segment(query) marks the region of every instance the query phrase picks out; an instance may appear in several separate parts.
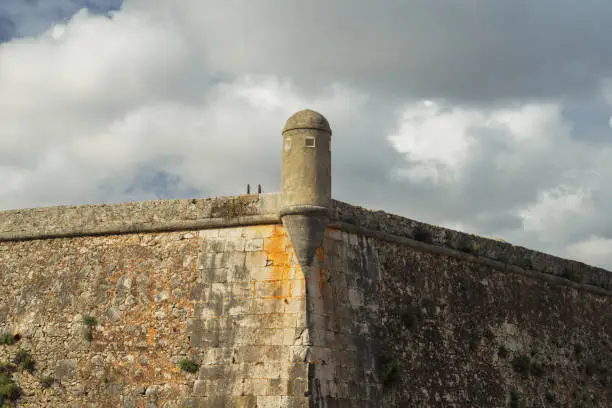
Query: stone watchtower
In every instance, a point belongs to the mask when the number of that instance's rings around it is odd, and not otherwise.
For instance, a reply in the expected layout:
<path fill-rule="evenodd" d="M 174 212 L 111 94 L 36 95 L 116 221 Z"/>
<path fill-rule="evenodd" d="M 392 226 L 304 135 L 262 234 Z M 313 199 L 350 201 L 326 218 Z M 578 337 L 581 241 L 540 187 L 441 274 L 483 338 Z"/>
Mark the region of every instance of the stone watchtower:
<path fill-rule="evenodd" d="M 288 119 L 282 131 L 283 143 L 282 159 L 281 206 L 280 214 L 283 224 L 287 231 L 300 265 L 311 266 L 317 248 L 321 245 L 326 227 L 329 222 L 331 201 L 331 131 L 328 121 L 320 114 L 311 110 L 303 110 L 296 113 Z"/>

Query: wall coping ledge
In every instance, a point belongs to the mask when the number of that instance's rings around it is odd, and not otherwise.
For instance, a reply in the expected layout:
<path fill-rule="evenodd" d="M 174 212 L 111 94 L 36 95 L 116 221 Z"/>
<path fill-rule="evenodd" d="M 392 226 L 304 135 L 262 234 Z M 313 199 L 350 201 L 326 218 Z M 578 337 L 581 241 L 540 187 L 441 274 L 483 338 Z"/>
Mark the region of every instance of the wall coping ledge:
<path fill-rule="evenodd" d="M 163 200 L 123 203 L 51 207 L 0 211 L 0 242 L 91 236 L 195 230 L 267 224 L 281 224 L 281 193 L 266 193 L 201 199 Z M 583 289 L 608 296 L 612 294 L 612 273 L 602 268 L 587 265 L 581 262 L 562 258 L 501 241 L 436 226 L 381 211 L 373 211 L 333 199 L 330 211 L 331 227 L 409 246 L 425 251 L 475 262 L 497 269 L 545 279 L 552 282 Z"/>

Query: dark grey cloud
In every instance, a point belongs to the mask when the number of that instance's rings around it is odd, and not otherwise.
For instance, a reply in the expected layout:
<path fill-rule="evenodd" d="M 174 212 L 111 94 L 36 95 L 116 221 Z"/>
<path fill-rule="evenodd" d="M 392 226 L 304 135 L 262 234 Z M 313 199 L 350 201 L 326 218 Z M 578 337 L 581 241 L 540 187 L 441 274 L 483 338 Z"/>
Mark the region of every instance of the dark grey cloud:
<path fill-rule="evenodd" d="M 413 97 L 446 98 L 465 102 L 588 95 L 597 90 L 600 79 L 612 73 L 612 54 L 606 51 L 612 38 L 612 25 L 608 23 L 612 10 L 612 2 L 601 0 L 578 2 L 567 0 L 540 0 L 496 1 L 472 0 L 449 2 L 390 0 L 379 2 L 353 0 L 293 2 L 228 0 L 221 3 L 201 2 L 191 4 L 193 23 L 200 41 L 207 44 L 207 59 L 214 68 L 236 73 L 245 72 L 291 76 L 307 90 L 315 85 L 323 89 L 330 81 L 341 81 L 387 95 L 409 95 Z"/>
<path fill-rule="evenodd" d="M 6 15 L 0 12 L 0 43 L 8 41 L 14 37 L 15 33 L 15 25 L 11 19 Z"/>

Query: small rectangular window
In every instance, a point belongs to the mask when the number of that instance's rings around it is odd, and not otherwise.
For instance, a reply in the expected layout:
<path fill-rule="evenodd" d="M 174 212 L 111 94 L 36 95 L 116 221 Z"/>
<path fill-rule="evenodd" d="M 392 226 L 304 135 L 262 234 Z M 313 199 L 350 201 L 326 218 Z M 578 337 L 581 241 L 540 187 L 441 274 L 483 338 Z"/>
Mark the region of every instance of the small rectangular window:
<path fill-rule="evenodd" d="M 305 140 L 305 147 L 315 147 L 315 138 L 313 137 L 306 137 Z"/>

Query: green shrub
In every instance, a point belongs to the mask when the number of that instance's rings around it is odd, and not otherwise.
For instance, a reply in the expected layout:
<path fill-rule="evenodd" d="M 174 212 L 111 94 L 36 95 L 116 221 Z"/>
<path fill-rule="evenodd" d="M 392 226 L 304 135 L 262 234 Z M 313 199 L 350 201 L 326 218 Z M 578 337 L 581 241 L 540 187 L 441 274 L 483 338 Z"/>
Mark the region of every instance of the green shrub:
<path fill-rule="evenodd" d="M 584 346 L 582 344 L 578 343 L 574 344 L 574 352 L 576 356 L 577 357 L 579 358 L 584 350 Z"/>
<path fill-rule="evenodd" d="M 520 374 L 525 375 L 529 374 L 530 368 L 530 359 L 528 356 L 522 355 L 517 357 L 516 357 L 512 360 L 511 364 L 515 372 Z"/>
<path fill-rule="evenodd" d="M 529 258 L 524 258 L 517 264 L 521 267 L 526 270 L 532 270 L 534 269 L 532 260 Z"/>
<path fill-rule="evenodd" d="M 432 235 L 430 231 L 424 227 L 422 226 L 418 226 L 414 231 L 413 236 L 415 240 L 423 242 L 430 244 L 432 243 Z"/>
<path fill-rule="evenodd" d="M 85 315 L 84 317 L 83 315 L 83 322 L 85 326 L 91 327 L 97 325 L 97 319 L 94 317 L 89 315 Z"/>
<path fill-rule="evenodd" d="M 97 326 L 97 320 L 95 317 L 88 315 L 84 315 L 83 318 L 83 323 L 86 327 L 86 329 L 84 333 L 83 334 L 84 338 L 87 342 L 91 342 L 93 339 L 93 329 L 96 324 Z"/>
<path fill-rule="evenodd" d="M 51 387 L 54 382 L 55 382 L 55 378 L 52 376 L 44 376 L 39 379 L 39 382 L 43 388 L 47 388 Z"/>
<path fill-rule="evenodd" d="M 512 390 L 510 394 L 510 400 L 509 404 L 510 408 L 519 408 L 520 404 L 520 394 L 516 391 Z"/>
<path fill-rule="evenodd" d="M 390 357 L 385 355 L 380 357 L 380 362 L 379 360 L 380 368 L 380 375 L 381 381 L 384 387 L 390 387 L 399 380 L 399 367 L 397 361 Z"/>
<path fill-rule="evenodd" d="M 14 344 L 16 340 L 12 334 L 8 332 L 2 332 L 4 333 L 0 333 L 0 345 L 4 344 L 5 345 L 10 345 Z"/>
<path fill-rule="evenodd" d="M 532 362 L 530 358 L 524 354 L 513 359 L 511 362 L 514 371 L 522 375 L 528 375 L 530 374 L 536 377 L 541 377 L 544 375 L 545 371 L 544 367 L 540 363 L 536 362 Z"/>
<path fill-rule="evenodd" d="M 582 281 L 582 277 L 576 272 L 570 269 L 565 268 L 561 276 L 564 278 L 574 282 L 580 283 Z"/>
<path fill-rule="evenodd" d="M 499 261 L 507 264 L 510 260 L 510 255 L 507 253 L 501 253 L 497 255 L 496 259 Z"/>
<path fill-rule="evenodd" d="M 21 388 L 11 379 L 5 382 L 3 381 L 3 377 L 0 376 L 0 402 L 1 406 L 5 406 L 4 403 L 7 402 L 12 402 L 17 400 L 21 395 Z"/>
<path fill-rule="evenodd" d="M 607 370 L 604 366 L 600 366 L 595 360 L 591 360 L 586 363 L 585 368 L 585 372 L 586 376 L 591 377 L 596 374 L 602 375 L 606 375 L 607 374 Z"/>
<path fill-rule="evenodd" d="M 471 351 L 476 351 L 480 345 L 481 343 L 481 338 L 479 335 L 475 334 L 472 334 L 470 338 L 470 344 L 469 346 Z"/>
<path fill-rule="evenodd" d="M 178 367 L 182 370 L 190 373 L 194 373 L 198 371 L 199 367 L 199 366 L 194 360 L 187 358 L 183 358 L 185 359 L 180 360 L 178 364 Z"/>
<path fill-rule="evenodd" d="M 530 369 L 530 373 L 535 376 L 537 377 L 541 377 L 543 376 L 545 372 L 544 367 L 540 364 L 536 362 L 535 362 L 531 364 Z"/>
<path fill-rule="evenodd" d="M 7 374 L 9 375 L 13 373 L 15 369 L 14 365 L 8 362 L 0 362 L 0 375 L 3 374 Z"/>
<path fill-rule="evenodd" d="M 480 246 L 475 242 L 466 238 L 464 238 L 459 242 L 458 249 L 463 252 L 475 255 L 478 255 L 480 248 Z"/>
<path fill-rule="evenodd" d="M 12 373 L 13 369 L 8 363 L 0 363 L 0 406 L 6 406 L 3 404 L 10 402 L 14 402 L 20 397 L 21 393 L 21 389 L 15 382 L 12 377 Z"/>
<path fill-rule="evenodd" d="M 14 362 L 20 370 L 25 370 L 31 373 L 35 370 L 35 362 L 32 357 L 29 351 L 22 349 L 17 352 Z"/>
<path fill-rule="evenodd" d="M 418 306 L 408 305 L 407 309 L 402 315 L 402 319 L 405 326 L 407 328 L 412 331 L 416 326 L 423 318 L 423 312 Z"/>

